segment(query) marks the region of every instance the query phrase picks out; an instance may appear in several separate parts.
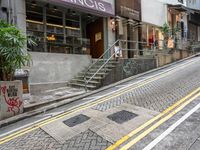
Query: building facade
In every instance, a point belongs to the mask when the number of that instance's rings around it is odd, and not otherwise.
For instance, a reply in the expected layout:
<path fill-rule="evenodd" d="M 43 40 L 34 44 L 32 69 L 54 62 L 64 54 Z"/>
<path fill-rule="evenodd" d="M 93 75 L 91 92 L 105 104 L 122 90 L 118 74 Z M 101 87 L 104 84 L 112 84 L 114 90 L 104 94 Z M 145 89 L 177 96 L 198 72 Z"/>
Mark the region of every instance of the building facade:
<path fill-rule="evenodd" d="M 30 69 L 30 84 L 38 84 L 42 83 L 46 84 L 51 83 L 57 83 L 66 82 L 70 80 L 79 72 L 89 65 L 91 61 L 91 58 L 97 58 L 104 53 L 107 48 L 115 42 L 115 35 L 112 30 L 111 20 L 115 15 L 114 0 L 0 0 L 0 18 L 5 20 L 10 23 L 16 25 L 22 32 L 36 41 L 37 46 L 28 46 L 31 56 L 32 54 L 33 64 Z"/>
<path fill-rule="evenodd" d="M 123 49 L 126 49 L 130 51 L 124 51 L 123 53 L 123 57 L 126 58 L 130 58 L 134 57 L 135 54 L 136 56 L 137 50 L 138 50 L 140 45 L 139 46 L 138 42 L 141 41 L 141 30 L 140 26 L 141 20 L 141 0 L 125 0 L 127 1 L 121 0 L 117 0 L 115 1 L 116 17 L 116 39 L 120 39 L 124 41 L 124 44 L 122 45 Z"/>
<path fill-rule="evenodd" d="M 142 37 L 143 41 L 147 41 L 147 47 L 148 49 L 152 47 L 151 43 L 155 43 L 155 41 L 159 41 L 160 42 L 156 42 L 157 46 L 156 48 L 163 48 L 163 38 L 164 38 L 161 31 L 161 28 L 165 22 L 166 23 L 168 24 L 170 28 L 170 36 L 172 36 L 176 38 L 176 42 L 177 48 L 181 48 L 180 49 L 184 48 L 184 44 L 182 43 L 187 43 L 188 39 L 189 41 L 191 36 L 192 31 L 190 26 L 195 27 L 192 25 L 190 25 L 190 16 L 192 11 L 191 8 L 187 8 L 187 1 L 185 0 L 151 0 L 145 1 L 147 0 L 142 0 L 142 20 L 143 24 L 142 29 Z M 175 36 L 175 30 L 178 29 L 180 30 L 178 31 Z M 195 40 L 198 38 L 196 37 L 195 37 L 190 40 Z"/>
<path fill-rule="evenodd" d="M 200 1 L 196 0 L 187 0 L 187 7 L 192 9 L 191 14 L 190 12 L 188 19 L 189 17 L 189 37 L 191 40 L 200 41 Z"/>
<path fill-rule="evenodd" d="M 162 43 L 163 37 L 161 32 L 161 28 L 166 21 L 167 23 L 167 8 L 165 3 L 161 2 L 158 0 L 151 0 L 145 1 L 147 0 L 142 0 L 142 41 L 145 42 L 143 46 L 144 49 L 154 49 L 154 48 L 158 49 L 162 48 Z"/>
<path fill-rule="evenodd" d="M 109 31 L 110 25 L 110 17 L 114 17 L 114 1 L 84 0 L 80 1 L 76 0 L 14 0 L 2 0 L 1 3 L 2 9 L 0 9 L 4 11 L 2 18 L 6 19 L 10 23 L 15 24 L 24 32 L 29 36 L 33 37 L 38 45 L 34 47 L 30 47 L 30 50 L 36 52 L 50 52 L 55 53 L 78 54 L 89 54 L 94 58 L 98 58 L 108 46 L 110 41 L 109 40 L 113 41 L 114 36 L 108 34 L 107 31 Z"/>

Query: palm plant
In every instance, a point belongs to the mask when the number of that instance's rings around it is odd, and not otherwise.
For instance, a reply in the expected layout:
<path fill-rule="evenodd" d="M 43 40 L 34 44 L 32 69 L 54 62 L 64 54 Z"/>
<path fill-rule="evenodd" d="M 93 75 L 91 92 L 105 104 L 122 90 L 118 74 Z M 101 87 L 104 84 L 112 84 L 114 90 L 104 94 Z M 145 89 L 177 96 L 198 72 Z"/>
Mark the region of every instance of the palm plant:
<path fill-rule="evenodd" d="M 164 39 L 163 43 L 164 41 L 164 46 L 165 50 L 167 47 L 167 43 L 169 36 L 170 29 L 167 23 L 166 23 L 162 26 L 161 31 L 163 35 Z"/>
<path fill-rule="evenodd" d="M 170 36 L 172 36 L 175 41 L 175 46 L 176 48 L 177 36 L 180 31 L 180 28 L 178 26 L 174 26 L 176 27 L 170 29 L 169 25 L 166 23 L 165 22 L 161 29 L 162 35 L 163 33 L 164 41 L 164 48 L 167 48 L 167 42 Z"/>
<path fill-rule="evenodd" d="M 22 32 L 14 26 L 8 24 L 3 21 L 0 20 L 0 80 L 7 81 L 12 81 L 14 78 L 14 74 L 16 69 L 21 69 L 21 68 L 29 63 L 31 59 L 29 54 L 26 52 L 25 47 L 26 49 L 27 40 L 26 36 L 22 34 Z M 29 43 L 33 43 L 30 39 L 29 42 Z"/>

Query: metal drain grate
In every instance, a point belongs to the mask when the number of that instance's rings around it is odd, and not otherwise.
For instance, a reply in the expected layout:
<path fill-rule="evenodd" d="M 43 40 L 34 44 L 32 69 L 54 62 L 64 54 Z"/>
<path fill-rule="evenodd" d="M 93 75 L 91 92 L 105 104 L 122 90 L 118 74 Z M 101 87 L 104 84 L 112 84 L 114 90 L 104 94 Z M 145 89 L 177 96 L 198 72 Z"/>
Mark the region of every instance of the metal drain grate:
<path fill-rule="evenodd" d="M 75 116 L 65 121 L 63 121 L 63 123 L 70 127 L 73 127 L 86 121 L 90 119 L 91 118 L 85 115 L 81 114 L 76 116 Z"/>
<path fill-rule="evenodd" d="M 114 121 L 119 124 L 121 124 L 130 120 L 136 117 L 137 116 L 139 115 L 136 114 L 131 112 L 125 111 L 127 110 L 124 110 L 120 111 L 116 113 L 112 114 L 107 117 L 108 118 L 113 121 Z"/>

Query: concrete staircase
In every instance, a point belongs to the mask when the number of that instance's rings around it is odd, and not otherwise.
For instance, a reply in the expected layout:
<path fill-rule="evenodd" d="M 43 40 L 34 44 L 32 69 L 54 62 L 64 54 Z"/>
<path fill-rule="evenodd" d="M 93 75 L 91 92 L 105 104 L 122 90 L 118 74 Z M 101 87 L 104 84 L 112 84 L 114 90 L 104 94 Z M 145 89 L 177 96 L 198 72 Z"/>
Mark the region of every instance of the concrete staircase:
<path fill-rule="evenodd" d="M 109 60 L 103 68 L 97 73 L 97 72 L 100 68 L 105 62 L 105 60 L 100 60 L 88 70 L 88 68 L 87 68 L 81 72 L 74 78 L 70 81 L 69 85 L 73 87 L 83 88 L 87 88 L 89 90 L 94 90 L 100 87 L 101 87 L 102 80 L 109 74 L 112 69 L 116 67 L 117 62 L 114 60 Z M 86 85 L 84 78 L 86 72 L 86 80 L 89 80 L 96 72 L 96 74 Z"/>

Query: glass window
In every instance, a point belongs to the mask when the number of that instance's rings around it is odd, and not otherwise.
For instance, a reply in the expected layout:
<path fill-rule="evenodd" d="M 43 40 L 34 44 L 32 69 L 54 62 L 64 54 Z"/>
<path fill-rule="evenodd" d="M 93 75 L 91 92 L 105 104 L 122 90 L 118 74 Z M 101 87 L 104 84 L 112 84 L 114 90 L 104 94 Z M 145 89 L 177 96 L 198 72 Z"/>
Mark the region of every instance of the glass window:
<path fill-rule="evenodd" d="M 66 53 L 79 54 L 87 53 L 90 46 L 90 41 L 87 37 L 86 32 L 86 28 L 88 21 L 88 19 L 92 18 L 92 15 L 82 13 L 73 10 L 55 6 L 51 4 L 46 4 L 38 1 L 34 2 L 30 0 L 26 0 L 27 30 L 27 34 L 33 38 L 37 44 L 37 46 L 29 46 L 29 50 L 33 51 L 46 52 Z"/>
<path fill-rule="evenodd" d="M 27 18 L 26 16 L 27 31 L 27 35 L 31 37 L 37 44 L 37 46 L 30 46 L 28 45 L 29 50 L 33 51 L 37 51 L 41 52 L 44 51 L 44 31 L 43 14 L 43 7 L 41 7 L 37 5 L 27 2 L 26 7 L 26 12 Z"/>

